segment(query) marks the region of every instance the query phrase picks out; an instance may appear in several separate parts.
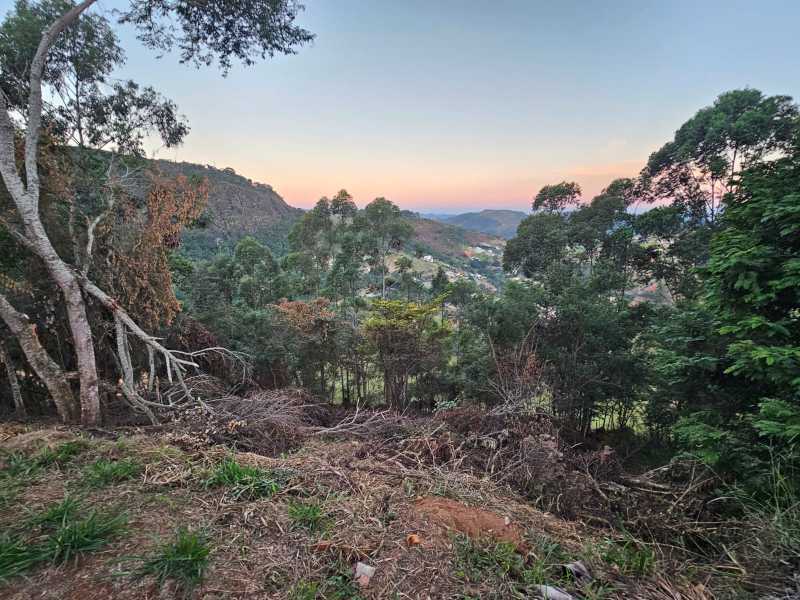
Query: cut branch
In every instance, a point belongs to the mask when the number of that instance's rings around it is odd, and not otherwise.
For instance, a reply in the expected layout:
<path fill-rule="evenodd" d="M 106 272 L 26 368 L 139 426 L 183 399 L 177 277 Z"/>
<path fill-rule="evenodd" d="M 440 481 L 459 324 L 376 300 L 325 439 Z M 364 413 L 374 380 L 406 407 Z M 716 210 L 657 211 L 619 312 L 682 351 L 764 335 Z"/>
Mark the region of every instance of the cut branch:
<path fill-rule="evenodd" d="M 17 339 L 29 364 L 37 375 L 45 384 L 56 406 L 58 413 L 64 422 L 75 422 L 78 418 L 78 407 L 64 372 L 61 368 L 49 355 L 39 341 L 35 325 L 29 322 L 27 316 L 17 311 L 4 296 L 0 294 L 0 316 Z"/>
<path fill-rule="evenodd" d="M 87 278 L 81 275 L 80 282 L 84 290 L 103 304 L 114 316 L 115 320 L 122 324 L 132 334 L 154 350 L 162 354 L 166 362 L 168 377 L 171 383 L 173 373 L 188 399 L 193 400 L 192 395 L 184 380 L 183 374 L 187 367 L 200 367 L 195 362 L 178 358 L 175 352 L 168 349 L 158 342 L 157 338 L 146 333 L 127 313 L 119 304 L 119 303 L 94 284 Z"/>
<path fill-rule="evenodd" d="M 17 378 L 15 366 L 5 347 L 4 343 L 0 342 L 0 360 L 4 365 L 11 390 L 16 414 L 20 418 L 24 418 L 28 415 L 21 393 L 18 379 Z"/>
<path fill-rule="evenodd" d="M 153 425 L 158 424 L 158 420 L 148 406 L 146 402 L 136 390 L 132 365 L 126 335 L 125 327 L 118 313 L 114 313 L 117 351 L 120 367 L 123 377 L 120 384 L 123 394 L 133 409 L 146 415 Z"/>

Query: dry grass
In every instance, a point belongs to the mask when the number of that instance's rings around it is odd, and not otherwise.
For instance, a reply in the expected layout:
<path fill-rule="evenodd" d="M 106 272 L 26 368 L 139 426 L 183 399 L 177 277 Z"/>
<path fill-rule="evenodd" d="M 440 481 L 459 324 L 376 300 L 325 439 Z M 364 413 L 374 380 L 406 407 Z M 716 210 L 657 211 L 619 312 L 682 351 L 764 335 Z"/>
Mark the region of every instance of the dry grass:
<path fill-rule="evenodd" d="M 127 532 L 72 564 L 34 569 L 0 589 L 0 597 L 16 599 L 169 599 L 183 592 L 168 579 L 159 582 L 156 576 L 130 577 L 132 557 L 151 556 L 181 527 L 204 531 L 211 549 L 203 583 L 193 592 L 196 599 L 272 599 L 298 597 L 314 588 L 330 597 L 348 597 L 352 565 L 359 560 L 377 568 L 370 585 L 359 593 L 362 598 L 505 598 L 513 586 L 501 589 L 496 581 L 466 581 L 457 568 L 456 532 L 416 508 L 420 498 L 443 497 L 492 513 L 518 528 L 529 551 L 524 560 L 533 568 L 540 557 L 538 549 L 556 543 L 566 560 L 582 559 L 612 534 L 575 520 L 569 521 L 536 509 L 497 477 L 483 477 L 465 468 L 457 453 L 445 448 L 437 436 L 411 435 L 401 444 L 359 439 L 325 439 L 311 435 L 300 449 L 284 457 L 270 457 L 208 445 L 203 436 L 170 431 L 144 435 L 128 429 L 126 438 L 91 440 L 88 449 L 65 466 L 56 466 L 18 488 L 15 502 L 0 508 L 0 527 L 11 531 L 18 525 L 21 506 L 40 513 L 68 496 L 79 496 L 86 508 L 119 507 L 128 512 Z M 652 576 L 637 579 L 616 574 L 608 565 L 593 562 L 594 574 L 610 583 L 608 593 L 594 598 L 668 598 L 676 600 L 722 600 L 705 588 L 681 584 L 678 577 Z M 264 471 L 290 474 L 271 497 L 246 499 L 203 484 L 217 465 L 234 456 L 237 463 Z M 136 460 L 142 468 L 136 477 L 100 489 L 82 485 L 82 470 L 98 461 Z M 297 506 L 318 506 L 324 517 L 324 527 L 297 527 Z"/>

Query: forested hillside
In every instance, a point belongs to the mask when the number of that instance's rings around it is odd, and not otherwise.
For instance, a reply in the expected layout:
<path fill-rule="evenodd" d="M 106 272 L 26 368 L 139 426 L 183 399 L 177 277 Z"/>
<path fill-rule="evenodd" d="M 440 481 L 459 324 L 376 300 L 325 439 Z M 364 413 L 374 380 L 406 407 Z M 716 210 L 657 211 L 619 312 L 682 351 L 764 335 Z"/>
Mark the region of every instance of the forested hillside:
<path fill-rule="evenodd" d="M 207 198 L 202 214 L 181 233 L 180 254 L 192 260 L 209 259 L 220 253 L 231 253 L 237 242 L 248 236 L 268 247 L 278 258 L 289 253 L 289 232 L 305 211 L 289 206 L 275 190 L 267 184 L 253 181 L 237 174 L 230 168 L 220 169 L 207 165 L 143 160 L 144 169 L 168 177 L 182 176 L 195 181 L 204 180 L 207 185 Z M 419 258 L 429 255 L 436 260 L 426 263 L 435 267 L 437 263 L 466 276 L 476 273 L 488 274 L 497 285 L 503 281 L 499 258 L 505 242 L 501 239 L 464 228 L 457 225 L 440 223 L 409 211 L 403 211 L 402 217 L 414 229 L 407 250 L 409 255 Z M 475 260 L 475 247 L 485 246 L 489 251 Z M 146 194 L 146 179 L 142 178 L 140 195 Z M 419 264 L 426 271 L 426 265 Z"/>
<path fill-rule="evenodd" d="M 113 15 L 92 9 L 93 1 L 16 2 L 0 26 L 0 593 L 12 598 L 285 598 L 290 600 L 409 598 L 543 598 L 547 600 L 797 600 L 800 564 L 800 107 L 792 98 L 747 88 L 726 91 L 692 114 L 647 159 L 638 176 L 613 180 L 593 199 L 566 179 L 532 191 L 531 208 L 508 241 L 408 213 L 383 196 L 358 206 L 344 188 L 304 212 L 290 207 L 269 187 L 213 167 L 144 160 L 146 139 L 174 147 L 190 133 L 176 105 L 153 89 L 117 79 L 125 64 L 117 27 L 128 24 L 155 53 L 222 70 L 300 51 L 314 38 L 294 21 L 301 7 L 292 2 L 123 2 Z"/>

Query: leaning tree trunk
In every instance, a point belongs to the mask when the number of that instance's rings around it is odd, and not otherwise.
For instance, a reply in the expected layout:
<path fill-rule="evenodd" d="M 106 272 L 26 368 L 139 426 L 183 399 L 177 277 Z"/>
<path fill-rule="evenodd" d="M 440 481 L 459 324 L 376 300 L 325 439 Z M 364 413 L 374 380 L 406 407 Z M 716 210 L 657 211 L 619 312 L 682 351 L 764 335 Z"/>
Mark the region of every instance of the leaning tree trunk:
<path fill-rule="evenodd" d="M 30 323 L 25 315 L 16 311 L 4 296 L 0 295 L 0 316 L 17 339 L 27 360 L 37 375 L 45 384 L 55 404 L 60 417 L 65 422 L 74 422 L 78 420 L 79 412 L 75 399 L 65 374 L 59 366 L 49 355 L 39 341 L 35 325 Z"/>
<path fill-rule="evenodd" d="M 16 207 L 23 226 L 23 232 L 12 230 L 12 235 L 43 261 L 51 277 L 59 288 L 64 298 L 75 350 L 80 381 L 81 419 L 84 425 L 96 425 L 100 418 L 99 390 L 92 337 L 81 287 L 73 270 L 58 255 L 45 230 L 39 214 L 40 184 L 38 165 L 39 142 L 42 130 L 42 83 L 48 54 L 59 35 L 79 17 L 95 0 L 85 0 L 70 9 L 44 32 L 30 67 L 27 125 L 24 149 L 24 181 L 16 166 L 16 135 L 8 110 L 8 101 L 4 93 L 0 90 L 0 174 Z"/>
<path fill-rule="evenodd" d="M 15 368 L 10 356 L 7 351 L 4 344 L 0 341 L 0 362 L 4 363 L 7 376 L 12 393 L 16 416 L 20 418 L 27 418 L 27 411 L 22 397 L 18 380 Z"/>

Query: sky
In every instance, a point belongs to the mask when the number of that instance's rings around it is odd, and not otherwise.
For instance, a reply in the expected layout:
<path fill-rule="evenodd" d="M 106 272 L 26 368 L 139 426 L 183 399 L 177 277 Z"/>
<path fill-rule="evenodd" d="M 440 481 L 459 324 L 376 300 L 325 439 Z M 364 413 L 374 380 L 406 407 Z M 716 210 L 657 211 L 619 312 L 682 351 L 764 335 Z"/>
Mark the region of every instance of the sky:
<path fill-rule="evenodd" d="M 179 149 L 152 149 L 156 157 L 230 167 L 253 180 L 270 184 L 290 204 L 305 208 L 345 187 L 361 206 L 382 195 L 404 208 L 422 212 L 454 213 L 487 208 L 529 209 L 531 199 L 543 185 L 571 179 L 582 185 L 584 198 L 591 198 L 615 178 L 637 174 L 650 153 L 669 140 L 680 125 L 724 90 L 746 87 L 800 98 L 799 39 L 800 1 L 692 0 L 472 1 L 308 0 L 298 23 L 315 33 L 317 39 L 294 56 L 276 58 L 249 68 L 237 67 L 224 79 L 217 69 L 181 66 L 175 57 L 157 58 L 124 29 L 120 32 L 129 60 L 119 75 L 152 85 L 177 102 L 193 130 Z M 112 9 L 118 0 L 102 0 L 101 9 Z"/>

